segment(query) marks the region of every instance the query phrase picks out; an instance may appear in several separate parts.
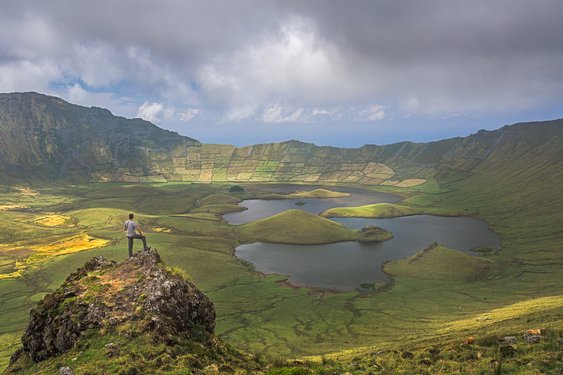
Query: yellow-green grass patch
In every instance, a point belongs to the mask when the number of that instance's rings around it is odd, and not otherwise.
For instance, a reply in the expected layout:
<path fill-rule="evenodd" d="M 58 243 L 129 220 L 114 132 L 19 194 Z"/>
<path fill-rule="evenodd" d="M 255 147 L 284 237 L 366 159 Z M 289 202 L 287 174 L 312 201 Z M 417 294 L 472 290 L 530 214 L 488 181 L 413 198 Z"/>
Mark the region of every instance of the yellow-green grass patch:
<path fill-rule="evenodd" d="M 172 231 L 172 229 L 163 227 L 153 227 L 152 230 L 157 233 L 171 233 Z"/>
<path fill-rule="evenodd" d="M 34 220 L 35 223 L 41 225 L 48 227 L 55 227 L 62 226 L 66 224 L 70 221 L 70 217 L 65 215 L 53 214 L 49 214 L 44 216 L 43 216 Z"/>
<path fill-rule="evenodd" d="M 488 326 L 501 324 L 504 322 L 528 317 L 538 313 L 545 313 L 551 311 L 549 310 L 563 312 L 563 295 L 555 295 L 536 298 L 533 298 L 504 306 L 477 314 L 467 318 L 447 323 L 438 333 L 443 333 L 453 331 L 473 331 L 486 329 Z M 563 321 L 560 321 L 559 329 L 563 329 Z M 544 327 L 535 327 L 531 326 L 528 328 L 546 328 Z"/>
<path fill-rule="evenodd" d="M 351 194 L 343 192 L 339 192 L 326 189 L 316 189 L 309 191 L 297 191 L 286 195 L 286 197 L 291 198 L 332 198 L 347 197 L 351 195 Z"/>
<path fill-rule="evenodd" d="M 327 217 L 362 217 L 377 218 L 396 217 L 419 214 L 424 211 L 414 208 L 396 204 L 382 203 L 376 203 L 378 204 L 373 204 L 354 207 L 342 207 L 332 208 L 323 212 L 320 216 Z"/>
<path fill-rule="evenodd" d="M 412 187 L 424 184 L 427 180 L 425 179 L 405 179 L 407 180 L 403 180 L 395 185 L 395 186 L 400 187 Z"/>
<path fill-rule="evenodd" d="M 397 204 L 385 203 L 375 203 L 377 204 L 372 204 L 354 207 L 340 207 L 332 208 L 321 213 L 321 216 L 326 217 L 352 217 L 375 218 L 388 218 L 424 214 L 430 214 L 446 216 L 456 216 L 462 214 L 459 211 L 432 207 L 415 207 Z"/>
<path fill-rule="evenodd" d="M 55 256 L 65 255 L 92 249 L 106 246 L 111 241 L 94 237 L 86 233 L 80 233 L 70 237 L 66 237 L 47 244 L 40 244 L 32 245 L 21 248 L 14 248 L 4 252 L 7 254 L 21 250 L 26 250 L 32 252 L 29 256 L 18 258 L 15 262 L 12 272 L 0 274 L 0 279 L 10 279 L 22 276 L 24 271 L 28 268 Z"/>
<path fill-rule="evenodd" d="M 203 213 L 222 214 L 236 212 L 240 212 L 246 210 L 247 208 L 240 206 L 232 204 L 209 204 L 204 206 L 196 207 L 189 212 L 194 213 Z"/>
<path fill-rule="evenodd" d="M 215 204 L 226 204 L 235 205 L 240 202 L 240 199 L 234 196 L 225 194 L 213 194 L 200 199 L 199 201 L 202 206 L 206 205 Z"/>
<path fill-rule="evenodd" d="M 27 207 L 27 206 L 19 204 L 12 203 L 8 203 L 6 204 L 1 204 L 0 207 L 0 211 L 7 211 L 19 209 L 23 209 Z"/>

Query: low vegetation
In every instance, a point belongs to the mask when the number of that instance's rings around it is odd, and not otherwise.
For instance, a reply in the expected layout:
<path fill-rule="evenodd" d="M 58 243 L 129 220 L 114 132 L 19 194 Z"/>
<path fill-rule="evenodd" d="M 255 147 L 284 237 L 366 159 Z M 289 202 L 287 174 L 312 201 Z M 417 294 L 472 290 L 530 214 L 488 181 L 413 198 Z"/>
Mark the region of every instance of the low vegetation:
<path fill-rule="evenodd" d="M 25 262 L 33 253 L 31 245 L 46 247 L 60 240 L 78 235 L 108 241 L 104 246 L 70 253 L 50 253 L 17 276 L 0 279 L 0 341 L 0 368 L 5 366 L 27 323 L 27 311 L 46 293 L 58 287 L 69 274 L 91 257 L 101 255 L 117 261 L 125 259 L 127 253 L 122 225 L 129 212 L 134 212 L 148 236 L 149 245 L 157 247 L 167 264 L 185 270 L 214 303 L 217 311 L 217 334 L 229 344 L 259 356 L 263 362 L 276 363 L 277 369 L 263 369 L 275 373 L 298 371 L 367 373 L 372 372 L 434 373 L 457 366 L 464 372 L 487 372 L 500 353 L 498 344 L 480 347 L 479 340 L 517 335 L 516 354 L 503 360 L 502 368 L 509 373 L 532 373 L 537 369 L 549 373 L 556 365 L 557 341 L 562 329 L 561 318 L 561 239 L 558 218 L 561 198 L 546 187 L 541 193 L 530 192 L 528 182 L 508 183 L 522 166 L 516 165 L 502 171 L 484 171 L 486 175 L 437 183 L 433 181 L 411 188 L 384 187 L 385 191 L 402 192 L 408 198 L 399 205 L 426 213 L 434 208 L 453 213 L 473 213 L 486 220 L 503 239 L 501 250 L 472 257 L 439 246 L 415 258 L 387 265 L 385 270 L 393 274 L 394 283 L 382 292 L 367 290 L 353 292 L 333 293 L 281 286 L 284 276 L 258 274 L 246 263 L 233 256 L 233 249 L 241 243 L 262 240 L 297 242 L 300 235 L 312 243 L 334 231 L 334 240 L 354 239 L 348 228 L 328 226 L 323 218 L 292 213 L 240 226 L 230 226 L 214 212 L 191 212 L 196 208 L 208 205 L 236 204 L 225 199 L 231 185 L 163 184 L 97 184 L 66 186 L 32 186 L 38 195 L 31 197 L 8 187 L 0 187 L 0 204 L 19 204 L 26 207 L 0 211 L 0 274 L 14 273 L 16 262 Z M 72 225 L 44 226 L 34 221 L 53 213 L 70 217 Z M 540 327 L 548 332 L 539 344 L 529 344 L 520 338 L 527 329 Z M 236 199 L 257 198 L 267 189 L 250 184 Z M 556 172 L 548 170 L 540 182 L 556 187 Z M 151 354 L 141 354 L 141 360 L 149 366 L 157 359 Z M 470 335 L 476 338 L 476 344 L 460 347 Z M 302 233 L 279 233 L 288 225 Z M 433 356 L 427 351 L 436 346 L 441 352 Z M 485 191 L 478 186 L 505 186 Z M 69 352 L 69 359 L 75 358 L 78 352 Z M 297 362 L 284 359 L 305 357 Z"/>
<path fill-rule="evenodd" d="M 379 203 L 377 204 L 373 204 L 355 207 L 339 207 L 330 209 L 322 213 L 321 216 L 326 217 L 368 217 L 373 218 L 396 217 L 418 214 L 422 212 L 413 208 L 401 205 L 384 203 Z"/>
<path fill-rule="evenodd" d="M 294 209 L 284 211 L 276 215 L 245 224 L 236 228 L 237 232 L 242 243 L 261 242 L 295 244 L 323 244 L 346 241 L 383 241 L 393 238 L 391 233 L 375 226 L 366 227 L 359 230 L 352 230 L 341 224 L 301 210 Z"/>
<path fill-rule="evenodd" d="M 395 277 L 416 279 L 420 281 L 433 280 L 468 282 L 487 279 L 495 269 L 496 265 L 492 260 L 481 257 L 471 256 L 458 251 L 446 248 L 435 243 L 424 250 L 407 258 L 396 261 L 385 265 L 384 270 Z"/>
<path fill-rule="evenodd" d="M 350 196 L 349 193 L 334 191 L 326 189 L 314 189 L 310 191 L 297 191 L 286 195 L 287 198 L 337 198 Z"/>
<path fill-rule="evenodd" d="M 35 220 L 34 222 L 41 225 L 51 227 L 56 227 L 61 226 L 67 224 L 70 220 L 69 216 L 53 214 L 48 214 L 50 215 L 43 216 Z"/>
<path fill-rule="evenodd" d="M 241 242 L 262 242 L 285 243 L 312 244 L 321 244 L 334 242 L 347 241 L 355 239 L 355 233 L 343 225 L 304 211 L 296 210 L 288 210 L 274 216 L 259 220 L 246 224 L 240 226 L 236 229 L 240 236 Z"/>
<path fill-rule="evenodd" d="M 201 213 L 222 214 L 236 212 L 241 212 L 247 209 L 244 207 L 233 204 L 205 204 L 207 205 L 202 205 L 195 208 L 190 211 L 192 213 Z"/>
<path fill-rule="evenodd" d="M 377 203 L 368 205 L 353 207 L 338 207 L 327 210 L 320 215 L 327 218 L 334 217 L 350 217 L 373 218 L 389 218 L 423 214 L 430 214 L 444 216 L 457 216 L 463 214 L 463 212 L 436 207 L 419 207 L 411 205 L 407 206 L 408 205 L 385 203 Z"/>
<path fill-rule="evenodd" d="M 42 299 L 30 313 L 30 322 L 22 339 L 23 346 L 13 357 L 6 373 L 15 374 L 59 373 L 62 367 L 77 373 L 102 374 L 109 373 L 124 374 L 139 373 L 173 373 L 186 372 L 193 373 L 254 372 L 259 366 L 252 356 L 241 352 L 224 343 L 214 335 L 215 317 L 213 303 L 188 280 L 188 276 L 183 270 L 165 267 L 155 249 L 147 252 L 138 253 L 132 258 L 118 264 L 102 258 L 93 258 L 66 279 L 62 286 Z"/>
<path fill-rule="evenodd" d="M 289 199 L 293 199 L 322 198 L 340 198 L 350 196 L 349 193 L 335 191 L 327 189 L 321 188 L 305 191 L 298 190 L 293 192 L 286 193 L 272 192 L 264 194 L 260 194 L 260 198 L 268 200 Z"/>

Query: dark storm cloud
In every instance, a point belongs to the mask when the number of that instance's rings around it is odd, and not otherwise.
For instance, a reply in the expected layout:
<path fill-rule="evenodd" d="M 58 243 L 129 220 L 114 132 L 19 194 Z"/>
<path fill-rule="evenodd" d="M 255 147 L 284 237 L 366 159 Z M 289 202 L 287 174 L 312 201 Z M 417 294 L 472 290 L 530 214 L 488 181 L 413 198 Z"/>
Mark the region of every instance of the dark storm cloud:
<path fill-rule="evenodd" d="M 538 2 L 506 0 L 500 1 L 356 1 L 352 3 L 335 1 L 328 8 L 323 1 L 302 2 L 303 12 L 316 20 L 320 35 L 338 45 L 338 49 L 374 76 L 373 80 L 385 89 L 394 91 L 398 98 L 406 99 L 411 95 L 426 103 L 434 103 L 438 110 L 460 110 L 492 106 L 515 108 L 511 105 L 532 105 L 535 100 L 528 97 L 533 95 L 560 102 L 562 98 L 561 84 L 563 79 L 563 22 L 563 3 L 559 1 L 542 1 Z"/>
<path fill-rule="evenodd" d="M 25 27 L 25 19 L 36 18 L 42 19 L 57 31 L 62 39 L 69 43 L 89 44 L 99 42 L 106 42 L 117 47 L 140 46 L 147 48 L 164 61 L 181 64 L 199 63 L 204 59 L 210 58 L 219 51 L 227 51 L 240 45 L 241 41 L 250 41 L 265 28 L 275 26 L 278 22 L 273 16 L 276 12 L 276 5 L 265 1 L 258 7 L 256 1 L 227 1 L 209 0 L 198 2 L 173 0 L 161 2 L 157 1 L 129 0 L 116 1 L 112 0 L 82 1 L 56 0 L 52 1 L 33 1 L 11 2 L 0 17 L 13 25 L 18 22 Z M 268 8 L 266 16 L 259 10 L 264 7 Z"/>
<path fill-rule="evenodd" d="M 215 113 L 218 121 L 252 120 L 270 122 L 294 122 L 333 119 L 380 119 L 387 115 L 424 115 L 443 116 L 522 110 L 561 103 L 563 96 L 563 22 L 563 2 L 507 0 L 497 1 L 366 1 L 311 0 L 307 1 L 143 1 L 135 0 L 55 1 L 5 1 L 0 16 L 0 91 L 46 90 L 58 82 L 61 95 L 80 101 L 99 101 L 109 106 L 124 105 L 121 92 L 113 86 L 128 84 L 141 97 L 150 97 L 155 103 L 145 102 L 142 107 L 154 116 L 174 117 L 174 111 L 183 106 L 190 114 Z M 90 91 L 105 91 L 103 97 Z"/>

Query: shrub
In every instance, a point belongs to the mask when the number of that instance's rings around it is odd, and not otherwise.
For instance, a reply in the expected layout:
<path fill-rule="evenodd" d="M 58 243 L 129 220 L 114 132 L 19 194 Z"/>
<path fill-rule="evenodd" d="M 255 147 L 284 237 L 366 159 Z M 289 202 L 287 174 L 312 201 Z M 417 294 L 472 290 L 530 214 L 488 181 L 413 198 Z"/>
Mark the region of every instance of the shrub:
<path fill-rule="evenodd" d="M 229 192 L 232 193 L 236 193 L 243 192 L 244 190 L 244 188 L 238 185 L 234 185 L 230 187 Z"/>

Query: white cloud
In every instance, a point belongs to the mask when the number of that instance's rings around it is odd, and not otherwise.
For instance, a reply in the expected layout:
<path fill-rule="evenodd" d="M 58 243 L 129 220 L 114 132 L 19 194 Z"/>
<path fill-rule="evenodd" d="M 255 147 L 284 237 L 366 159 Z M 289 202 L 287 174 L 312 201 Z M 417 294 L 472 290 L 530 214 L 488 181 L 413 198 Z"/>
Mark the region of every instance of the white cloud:
<path fill-rule="evenodd" d="M 250 119 L 255 115 L 257 108 L 256 104 L 249 103 L 247 104 L 242 103 L 233 107 L 226 109 L 226 113 L 220 118 L 219 123 L 235 122 L 239 122 L 243 120 Z"/>
<path fill-rule="evenodd" d="M 119 114 L 137 114 L 161 123 L 199 119 L 209 122 L 295 122 L 374 121 L 405 116 L 434 117 L 479 114 L 517 114 L 556 106 L 563 99 L 563 59 L 560 37 L 563 27 L 560 18 L 563 3 L 554 1 L 541 7 L 523 0 L 504 1 L 514 6 L 494 5 L 484 0 L 463 4 L 447 5 L 439 0 L 394 2 L 384 6 L 376 2 L 331 2 L 263 0 L 258 13 L 256 1 L 245 0 L 229 2 L 213 0 L 203 2 L 175 1 L 158 4 L 145 0 L 123 0 L 118 7 L 110 0 L 92 2 L 28 0 L 24 2 L 5 2 L 0 15 L 0 91 L 40 91 L 62 96 L 80 104 L 104 106 Z M 372 97 L 386 102 L 387 108 L 362 108 Z M 521 28 L 522 24 L 534 24 L 534 28 Z M 166 23 L 155 23 L 154 19 L 167 19 Z M 136 100 L 126 97 L 134 93 Z"/>
<path fill-rule="evenodd" d="M 274 104 L 264 110 L 262 120 L 267 123 L 301 122 L 305 119 L 302 116 L 304 111 L 303 107 L 295 110 L 286 110 L 282 105 L 278 104 Z"/>
<path fill-rule="evenodd" d="M 26 60 L 13 62 L 0 65 L 0 92 L 27 91 L 36 91 L 43 92 L 47 91 L 50 82 L 60 77 L 62 73 L 58 66 L 50 61 L 46 60 L 42 60 L 34 62 Z"/>
<path fill-rule="evenodd" d="M 137 117 L 153 123 L 157 124 L 161 121 L 161 117 L 164 113 L 165 108 L 163 104 L 154 102 L 153 103 L 145 102 L 138 108 Z"/>
<path fill-rule="evenodd" d="M 377 104 L 372 104 L 363 109 L 358 112 L 357 119 L 359 121 L 376 121 L 381 120 L 385 118 L 385 107 Z"/>
<path fill-rule="evenodd" d="M 132 70 L 126 71 L 128 61 L 122 57 L 122 53 L 108 43 L 97 42 L 93 44 L 75 44 L 69 54 L 67 58 L 63 60 L 66 70 L 74 76 L 79 78 L 89 86 L 94 87 L 100 87 L 110 85 L 118 82 L 129 74 Z"/>
<path fill-rule="evenodd" d="M 84 90 L 80 84 L 76 83 L 75 84 L 68 87 L 68 98 L 72 103 L 81 104 L 86 100 L 89 100 L 89 93 L 85 90 Z"/>
<path fill-rule="evenodd" d="M 188 122 L 197 116 L 202 112 L 197 108 L 189 108 L 182 111 L 177 111 L 173 106 L 167 106 L 163 103 L 153 102 L 149 102 L 145 101 L 142 105 L 138 107 L 137 117 L 153 123 L 158 124 L 163 121 L 176 121 Z"/>
<path fill-rule="evenodd" d="M 291 122 L 300 118 L 305 110 L 299 108 L 312 107 L 320 104 L 333 103 L 349 100 L 349 96 L 355 94 L 357 85 L 344 69 L 337 51 L 317 37 L 313 22 L 306 19 L 292 16 L 275 33 L 266 35 L 258 42 L 237 50 L 230 55 L 217 57 L 213 62 L 205 65 L 199 72 L 198 81 L 207 100 L 226 112 L 223 121 L 237 121 L 260 118 L 267 122 Z M 291 103 L 298 103 L 298 108 L 287 114 L 288 105 L 282 109 L 278 103 L 280 98 Z"/>
<path fill-rule="evenodd" d="M 52 89 L 47 89 L 44 93 L 51 95 L 60 97 L 74 104 L 82 105 L 88 107 L 92 106 L 110 109 L 113 114 L 126 117 L 134 117 L 138 110 L 138 106 L 133 99 L 125 96 L 120 96 L 113 92 L 90 92 L 78 83 L 74 83 L 60 88 Z"/>
<path fill-rule="evenodd" d="M 187 121 L 189 121 L 196 117 L 200 112 L 201 111 L 197 108 L 189 108 L 185 110 L 177 113 L 179 121 L 189 122 Z"/>

